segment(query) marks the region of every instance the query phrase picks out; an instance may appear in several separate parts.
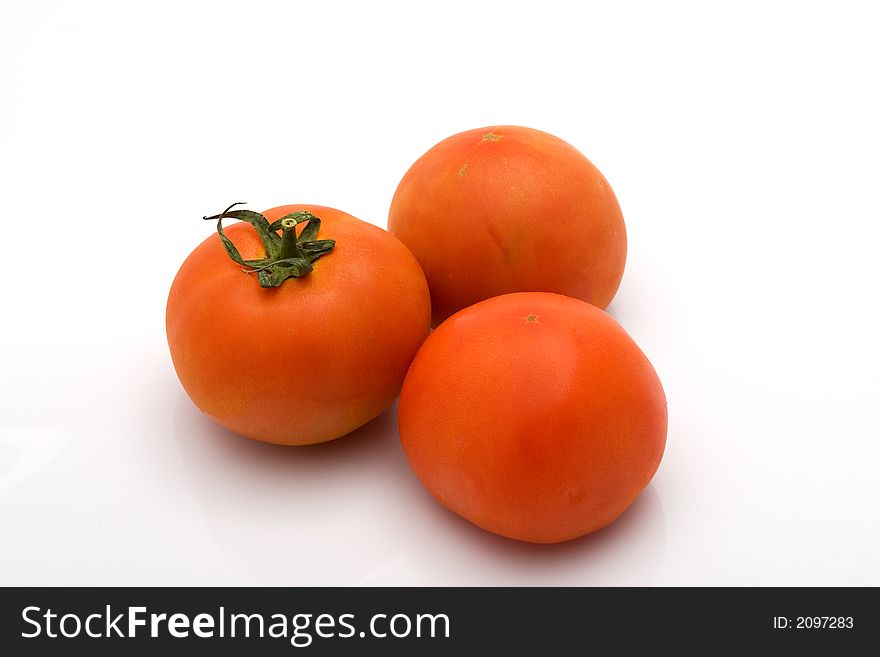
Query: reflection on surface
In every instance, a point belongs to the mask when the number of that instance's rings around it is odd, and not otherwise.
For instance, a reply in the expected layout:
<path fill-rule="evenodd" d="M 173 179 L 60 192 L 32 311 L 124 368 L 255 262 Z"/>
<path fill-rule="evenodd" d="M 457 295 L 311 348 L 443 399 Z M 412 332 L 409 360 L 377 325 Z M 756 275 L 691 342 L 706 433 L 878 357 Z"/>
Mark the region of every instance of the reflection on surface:
<path fill-rule="evenodd" d="M 0 496 L 33 477 L 39 475 L 40 470 L 64 451 L 71 439 L 71 433 L 69 429 L 58 427 L 0 427 Z"/>
<path fill-rule="evenodd" d="M 404 457 L 396 432 L 396 405 L 347 437 L 321 445 L 287 448 L 255 442 L 228 432 L 199 413 L 188 400 L 181 398 L 175 413 L 175 439 L 197 496 L 210 534 L 237 572 L 257 584 L 315 585 L 624 585 L 651 584 L 660 566 L 665 544 L 665 524 L 660 499 L 652 486 L 611 526 L 585 538 L 558 545 L 537 545 L 521 543 L 489 534 L 442 508 L 420 485 Z"/>

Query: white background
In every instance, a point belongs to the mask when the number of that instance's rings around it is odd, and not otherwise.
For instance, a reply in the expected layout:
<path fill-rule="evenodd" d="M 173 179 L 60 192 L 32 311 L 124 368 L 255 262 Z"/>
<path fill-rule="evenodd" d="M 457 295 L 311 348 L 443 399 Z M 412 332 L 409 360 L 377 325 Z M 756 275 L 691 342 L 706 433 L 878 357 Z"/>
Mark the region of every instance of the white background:
<path fill-rule="evenodd" d="M 0 7 L 0 188 L 3 317 L 0 326 L 0 584 L 176 584 L 879 585 L 880 335 L 878 248 L 880 212 L 880 25 L 869 3 L 489 3 L 482 2 L 67 3 L 4 1 Z M 174 273 L 191 249 L 213 229 L 199 219 L 241 199 L 257 210 L 292 201 L 331 205 L 383 226 L 395 186 L 410 163 L 435 142 L 458 131 L 503 122 L 549 130 L 577 146 L 605 173 L 621 201 L 631 241 L 625 278 L 611 309 L 652 360 L 668 392 L 670 420 L 667 452 L 654 482 L 624 516 L 607 530 L 562 546 L 523 545 L 487 534 L 443 510 L 418 484 L 397 443 L 394 408 L 349 438 L 315 448 L 285 449 L 251 442 L 213 426 L 186 399 L 172 369 L 164 335 L 164 304 Z"/>

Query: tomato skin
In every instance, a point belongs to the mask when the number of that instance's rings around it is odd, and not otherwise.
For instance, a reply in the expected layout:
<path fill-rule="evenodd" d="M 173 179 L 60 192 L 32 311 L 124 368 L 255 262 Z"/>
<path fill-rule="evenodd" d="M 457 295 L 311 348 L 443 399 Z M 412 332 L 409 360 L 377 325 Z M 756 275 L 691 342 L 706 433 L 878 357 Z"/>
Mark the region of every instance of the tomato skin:
<path fill-rule="evenodd" d="M 406 172 L 398 187 L 390 207 L 388 227 L 417 257 L 428 280 L 433 306 L 434 326 L 456 311 L 490 297 L 518 291 L 549 291 L 579 298 L 605 309 L 619 288 L 626 260 L 626 231 L 619 204 L 607 180 L 587 158 L 568 143 L 545 132 L 519 126 L 493 126 L 459 133 L 435 145 Z"/>
<path fill-rule="evenodd" d="M 624 330 L 605 312 L 580 300 L 549 293 L 517 293 L 486 300 L 456 314 L 438 327 L 423 345 L 407 373 L 399 403 L 399 431 L 404 450 L 419 479 L 442 505 L 486 530 L 509 538 L 538 543 L 554 543 L 573 539 L 602 528 L 617 518 L 649 483 L 660 462 L 666 442 L 667 408 L 663 389 L 650 362 Z"/>
<path fill-rule="evenodd" d="M 247 274 L 228 257 L 216 233 L 204 241 L 185 261 L 173 283 L 167 304 L 166 329 L 172 360 L 183 387 L 195 404 L 215 421 L 233 431 L 257 440 L 288 445 L 302 445 L 327 441 L 346 434 L 381 413 L 395 400 L 410 362 L 430 329 L 430 302 L 426 281 L 414 256 L 389 233 L 335 209 L 313 205 L 287 205 L 262 213 L 270 222 L 297 210 L 309 210 L 322 220 L 319 238 L 336 239 L 335 250 L 317 260 L 310 275 L 286 280 L 278 288 L 262 289 L 254 274 Z M 253 227 L 240 222 L 224 229 L 246 260 L 263 257 L 265 251 Z"/>

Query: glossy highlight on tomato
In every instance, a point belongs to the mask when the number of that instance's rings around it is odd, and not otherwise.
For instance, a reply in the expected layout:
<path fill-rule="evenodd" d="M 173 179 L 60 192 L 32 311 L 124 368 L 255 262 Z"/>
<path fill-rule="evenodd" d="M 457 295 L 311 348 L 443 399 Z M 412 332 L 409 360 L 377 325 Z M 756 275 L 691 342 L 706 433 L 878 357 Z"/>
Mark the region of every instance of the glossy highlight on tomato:
<path fill-rule="evenodd" d="M 434 326 L 460 309 L 493 296 L 520 291 L 548 291 L 576 297 L 603 309 L 611 302 L 621 282 L 626 259 L 627 242 L 625 225 L 618 201 L 604 176 L 585 156 L 567 142 L 545 132 L 518 126 L 491 126 L 457 134 L 438 143 L 417 160 L 402 178 L 390 206 L 388 228 L 418 257 L 427 278 L 432 299 Z"/>
<path fill-rule="evenodd" d="M 430 302 L 425 278 L 415 257 L 392 234 L 338 210 L 318 205 L 287 205 L 262 213 L 270 224 L 292 213 L 309 212 L 320 220 L 311 272 L 302 264 L 304 275 L 272 283 L 275 287 L 260 286 L 272 268 L 261 273 L 233 261 L 216 233 L 207 239 L 185 260 L 173 283 L 167 303 L 166 330 L 173 363 L 183 387 L 196 406 L 221 425 L 244 436 L 271 443 L 302 445 L 327 441 L 345 435 L 384 411 L 395 400 L 410 362 L 430 329 Z M 225 227 L 225 234 L 246 261 L 266 257 L 266 249 L 253 226 L 241 222 Z M 293 226 L 302 237 L 303 226 Z"/>
<path fill-rule="evenodd" d="M 399 429 L 402 446 L 419 479 L 438 501 L 452 511 L 490 532 L 522 541 L 550 544 L 573 539 L 605 527 L 620 515 L 650 482 L 665 450 L 668 412 L 663 388 L 650 362 L 623 328 L 611 316 L 586 302 L 552 293 L 516 293 L 493 298 L 460 311 L 438 327 L 424 343 L 407 373 L 399 404 Z"/>

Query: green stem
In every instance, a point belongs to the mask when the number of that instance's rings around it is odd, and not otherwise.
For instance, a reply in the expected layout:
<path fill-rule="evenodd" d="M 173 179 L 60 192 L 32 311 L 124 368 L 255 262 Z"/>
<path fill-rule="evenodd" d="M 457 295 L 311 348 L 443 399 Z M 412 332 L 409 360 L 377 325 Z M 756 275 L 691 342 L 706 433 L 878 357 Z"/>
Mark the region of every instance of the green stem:
<path fill-rule="evenodd" d="M 297 221 L 289 217 L 281 220 L 282 233 L 279 259 L 287 259 L 299 257 L 303 257 L 304 254 L 298 245 L 296 230 Z"/>
<path fill-rule="evenodd" d="M 289 214 L 270 224 L 263 215 L 249 210 L 231 210 L 237 203 L 230 206 L 222 213 L 204 219 L 217 220 L 217 232 L 230 258 L 235 262 L 246 267 L 245 273 L 256 273 L 262 288 L 278 287 L 289 278 L 305 276 L 312 272 L 314 263 L 318 258 L 331 252 L 335 245 L 335 239 L 316 239 L 322 222 L 319 218 L 307 211 L 300 211 Z M 239 219 L 252 225 L 263 243 L 266 251 L 266 257 L 258 260 L 244 260 L 236 247 L 223 231 L 222 222 L 224 218 Z M 306 224 L 298 237 L 295 228 L 300 223 Z M 278 235 L 277 230 L 282 230 L 282 236 Z"/>

